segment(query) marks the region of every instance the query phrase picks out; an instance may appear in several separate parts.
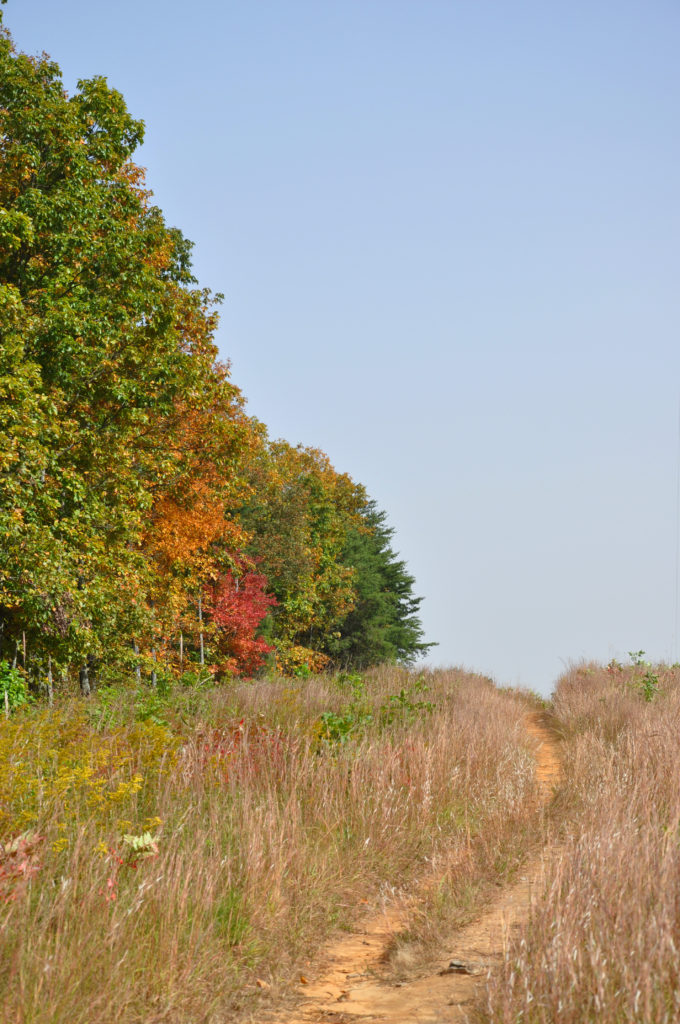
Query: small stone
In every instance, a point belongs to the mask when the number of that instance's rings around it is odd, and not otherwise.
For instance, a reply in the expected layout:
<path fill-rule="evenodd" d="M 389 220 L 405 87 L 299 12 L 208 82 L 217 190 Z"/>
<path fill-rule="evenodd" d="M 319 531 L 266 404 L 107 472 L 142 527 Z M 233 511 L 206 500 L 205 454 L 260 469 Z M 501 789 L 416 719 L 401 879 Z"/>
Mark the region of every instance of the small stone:
<path fill-rule="evenodd" d="M 456 974 L 475 975 L 481 973 L 482 969 L 480 965 L 478 965 L 454 959 L 450 961 L 449 965 L 438 973 L 441 975 Z"/>

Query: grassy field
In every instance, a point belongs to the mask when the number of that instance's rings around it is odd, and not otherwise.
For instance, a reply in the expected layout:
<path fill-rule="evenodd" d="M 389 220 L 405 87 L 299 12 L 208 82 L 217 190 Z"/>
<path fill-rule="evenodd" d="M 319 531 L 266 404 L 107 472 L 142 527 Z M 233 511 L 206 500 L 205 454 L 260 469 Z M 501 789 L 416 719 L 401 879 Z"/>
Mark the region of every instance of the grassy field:
<path fill-rule="evenodd" d="M 535 794 L 532 762 L 522 724 L 527 698 L 495 689 L 487 679 L 456 670 L 421 674 L 387 668 L 358 676 L 179 687 L 166 693 L 132 688 L 102 690 L 88 701 L 72 699 L 17 712 L 0 725 L 0 1019 L 25 1024 L 104 1024 L 213 1022 L 237 1019 L 274 1005 L 332 931 L 346 928 L 379 899 L 430 876 L 428 908 L 409 940 L 432 942 L 439 928 L 472 914 L 490 883 L 511 877 L 526 853 Z"/>
<path fill-rule="evenodd" d="M 0 1019 L 25 1024 L 181 1024 L 263 1019 L 285 1000 L 301 973 L 313 973 L 320 946 L 386 900 L 418 891 L 418 902 L 408 932 L 395 938 L 388 974 L 417 969 L 419 960 L 441 951 L 455 926 L 478 913 L 492 891 L 500 895 L 542 836 L 550 849 L 544 890 L 469 1014 L 488 1024 L 568 1024 L 636 1022 L 662 1024 L 680 1021 L 680 670 L 649 666 L 639 654 L 628 666 L 579 665 L 561 677 L 547 713 L 561 742 L 562 778 L 548 813 L 540 813 L 525 720 L 531 696 L 496 688 L 483 677 L 456 670 L 419 673 L 387 668 L 360 675 L 177 686 L 166 692 L 128 686 L 21 710 L 0 721 Z"/>
<path fill-rule="evenodd" d="M 639 654 L 626 669 L 614 662 L 607 666 L 581 665 L 559 679 L 553 702 L 554 721 L 562 736 L 564 776 L 554 807 L 554 836 L 559 848 L 548 873 L 546 889 L 528 925 L 510 948 L 501 972 L 492 979 L 482 1021 L 531 1024 L 583 1024 L 594 1020 L 601 1024 L 670 1024 L 680 1019 L 680 670 L 644 664 Z"/>

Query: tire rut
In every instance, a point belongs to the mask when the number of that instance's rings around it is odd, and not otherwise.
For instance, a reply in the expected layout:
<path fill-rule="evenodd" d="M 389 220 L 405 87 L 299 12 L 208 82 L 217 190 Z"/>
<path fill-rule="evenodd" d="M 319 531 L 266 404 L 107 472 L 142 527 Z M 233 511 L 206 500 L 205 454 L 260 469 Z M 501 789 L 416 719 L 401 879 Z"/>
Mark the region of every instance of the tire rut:
<path fill-rule="evenodd" d="M 554 848 L 546 847 L 528 861 L 519 880 L 503 889 L 479 917 L 450 937 L 448 956 L 430 964 L 426 975 L 399 985 L 381 981 L 379 975 L 386 951 L 396 935 L 408 926 L 408 908 L 390 907 L 364 921 L 361 928 L 326 947 L 322 958 L 327 965 L 321 977 L 299 989 L 301 1003 L 290 1015 L 276 1017 L 278 1024 L 351 1024 L 362 1021 L 381 1021 L 387 1024 L 446 1024 L 466 1021 L 469 1007 L 478 1001 L 489 973 L 505 954 L 511 933 L 527 919 L 533 901 L 542 889 L 546 866 L 555 854 Z M 560 777 L 560 762 L 557 744 L 542 712 L 529 712 L 525 720 L 526 729 L 534 741 L 539 804 L 546 806 Z"/>

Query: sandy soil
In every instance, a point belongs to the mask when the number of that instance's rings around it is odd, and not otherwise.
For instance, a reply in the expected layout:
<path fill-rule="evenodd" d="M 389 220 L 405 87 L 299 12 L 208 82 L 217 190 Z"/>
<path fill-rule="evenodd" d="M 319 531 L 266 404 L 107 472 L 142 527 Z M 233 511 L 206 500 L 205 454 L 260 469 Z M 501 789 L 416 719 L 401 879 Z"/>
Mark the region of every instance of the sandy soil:
<path fill-rule="evenodd" d="M 355 1024 L 360 1021 L 381 1021 L 390 1024 L 436 1024 L 465 1021 L 467 1007 L 480 996 L 488 973 L 503 955 L 510 933 L 528 916 L 533 894 L 540 892 L 545 865 L 554 852 L 545 848 L 527 864 L 521 878 L 511 886 L 503 890 L 480 917 L 453 935 L 440 960 L 432 963 L 424 976 L 400 985 L 380 980 L 386 950 L 395 936 L 408 925 L 408 907 L 392 907 L 364 921 L 361 928 L 326 947 L 319 958 L 325 967 L 315 981 L 300 985 L 300 1004 L 293 1013 L 278 1018 L 279 1024 Z M 535 744 L 536 771 L 541 803 L 547 803 L 559 778 L 560 766 L 557 746 L 538 711 L 526 716 L 526 727 Z M 447 971 L 452 960 L 460 963 L 462 970 Z"/>

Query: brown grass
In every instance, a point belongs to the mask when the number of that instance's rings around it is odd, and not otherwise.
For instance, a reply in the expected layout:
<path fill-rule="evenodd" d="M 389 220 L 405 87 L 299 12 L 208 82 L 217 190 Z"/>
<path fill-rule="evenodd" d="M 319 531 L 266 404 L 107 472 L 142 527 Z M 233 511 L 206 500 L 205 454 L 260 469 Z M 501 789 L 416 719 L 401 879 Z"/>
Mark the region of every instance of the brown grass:
<path fill-rule="evenodd" d="M 349 684 L 322 677 L 295 684 L 283 680 L 241 684 L 194 699 L 171 694 L 168 715 L 182 745 L 174 767 L 135 794 L 120 815 L 130 820 L 120 828 L 139 834 L 144 820 L 157 815 L 163 825 L 152 829 L 159 855 L 140 858 L 121 842 L 119 827 L 90 813 L 84 800 L 64 823 L 62 806 L 44 797 L 32 830 L 41 837 L 39 854 L 29 853 L 37 873 L 0 896 L 0 1019 L 25 1024 L 131 1024 L 220 1022 L 262 1009 L 282 993 L 333 929 L 347 926 L 373 902 L 429 873 L 442 879 L 432 898 L 463 913 L 484 878 L 512 869 L 519 856 L 513 846 L 530 816 L 534 782 L 521 723 L 525 705 L 481 678 L 457 671 L 426 673 L 427 693 L 415 693 L 413 674 L 393 669 L 370 673 L 357 713 L 374 715 L 344 743 L 325 741 L 318 720 L 322 712 L 347 710 Z M 122 738 L 133 704 L 123 693 L 103 696 L 92 717 L 101 732 Z M 404 688 L 411 704 L 425 699 L 434 709 L 401 710 L 388 727 L 379 709 Z M 10 757 L 39 758 L 17 731 Z M 69 705 L 57 710 L 65 722 L 79 710 Z M 135 769 L 144 772 L 144 756 L 138 756 Z"/>
<path fill-rule="evenodd" d="M 581 665 L 569 672 L 559 681 L 553 705 L 564 737 L 564 777 L 558 801 L 562 845 L 549 873 L 545 894 L 536 907 L 528 926 L 511 947 L 501 971 L 490 983 L 484 1021 L 578 1024 L 582 1022 L 660 1024 L 680 1021 L 680 679 L 680 672 L 660 666 L 650 672 L 658 678 L 658 692 L 652 695 L 643 677 L 647 669 Z M 645 684 L 652 699 L 644 700 Z"/>

